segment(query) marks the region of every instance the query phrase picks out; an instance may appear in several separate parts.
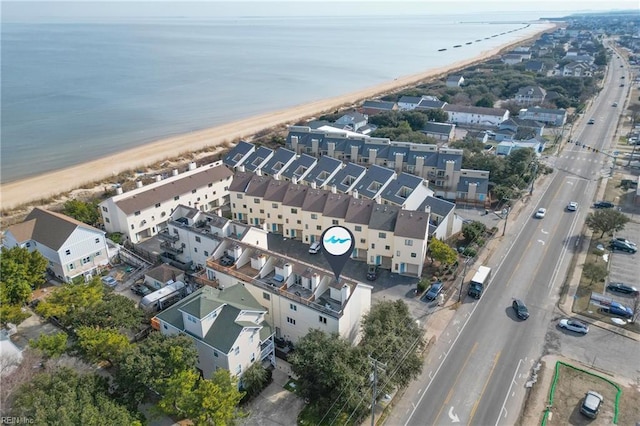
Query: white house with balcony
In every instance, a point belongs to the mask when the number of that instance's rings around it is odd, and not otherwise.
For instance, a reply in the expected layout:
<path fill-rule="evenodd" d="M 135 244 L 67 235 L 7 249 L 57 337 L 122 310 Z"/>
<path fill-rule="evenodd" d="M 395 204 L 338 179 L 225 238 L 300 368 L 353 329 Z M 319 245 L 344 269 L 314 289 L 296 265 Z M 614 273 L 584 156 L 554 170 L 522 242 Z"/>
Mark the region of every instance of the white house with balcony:
<path fill-rule="evenodd" d="M 446 104 L 443 109 L 448 115 L 448 122 L 456 124 L 482 125 L 497 126 L 501 123 L 509 118 L 509 110 L 505 109 L 470 106 Z"/>
<path fill-rule="evenodd" d="M 178 205 L 182 204 L 196 208 L 202 211 L 209 211 L 221 214 L 221 208 L 229 203 L 229 188 L 233 173 L 219 161 L 196 168 L 196 163 L 190 163 L 188 171 L 180 173 L 175 169 L 170 177 L 164 178 L 157 176 L 156 181 L 148 185 L 143 185 L 139 181 L 136 188 L 130 191 L 124 192 L 119 187 L 116 195 L 100 203 L 100 209 L 105 229 L 108 233 L 121 232 L 131 243 L 137 243 L 155 235 L 165 228 L 171 214 Z"/>
<path fill-rule="evenodd" d="M 6 229 L 3 242 L 5 248 L 20 247 L 25 247 L 31 252 L 37 250 L 49 261 L 48 268 L 58 279 L 64 282 L 70 282 L 80 276 L 85 282 L 100 272 L 101 269 L 109 263 L 109 253 L 104 231 L 95 228 L 62 214 L 35 207 L 22 223 L 13 225 Z"/>
<path fill-rule="evenodd" d="M 261 306 L 244 286 L 238 285 L 225 288 L 216 288 L 205 286 L 152 318 L 152 326 L 163 334 L 167 335 L 184 334 L 192 339 L 198 351 L 198 359 L 197 368 L 205 379 L 211 378 L 214 372 L 220 368 L 227 369 L 232 375 L 242 380 L 243 373 L 254 363 L 275 366 L 275 355 L 274 334 L 271 326 L 266 320 L 267 310 Z"/>

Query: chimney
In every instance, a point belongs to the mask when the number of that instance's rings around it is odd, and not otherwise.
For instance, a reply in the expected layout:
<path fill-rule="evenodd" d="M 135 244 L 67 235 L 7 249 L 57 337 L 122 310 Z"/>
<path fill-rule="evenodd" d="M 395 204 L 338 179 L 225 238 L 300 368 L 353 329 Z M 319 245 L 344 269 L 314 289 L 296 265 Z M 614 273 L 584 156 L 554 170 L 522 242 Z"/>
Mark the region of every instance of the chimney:
<path fill-rule="evenodd" d="M 255 174 L 258 176 L 262 176 L 262 171 L 259 167 L 259 169 L 256 169 Z"/>
<path fill-rule="evenodd" d="M 283 265 L 283 270 L 285 274 L 285 278 L 289 277 L 292 273 L 292 269 L 293 269 L 291 264 L 287 263 Z"/>
<path fill-rule="evenodd" d="M 331 190 L 332 193 L 335 194 L 337 193 L 337 189 L 336 185 L 332 185 Z"/>
<path fill-rule="evenodd" d="M 318 155 L 319 153 L 319 148 L 318 150 L 319 144 L 319 140 L 314 138 L 311 142 L 312 142 L 312 152 L 314 155 Z"/>
<path fill-rule="evenodd" d="M 188 165 L 188 170 L 195 170 L 197 166 L 196 167 L 196 162 L 190 162 Z"/>
<path fill-rule="evenodd" d="M 117 195 L 121 195 L 123 194 L 123 190 L 121 186 L 118 186 L 116 189 L 116 193 Z"/>
<path fill-rule="evenodd" d="M 357 189 L 353 190 L 352 194 L 353 198 L 358 199 L 359 197 L 359 193 Z"/>
<path fill-rule="evenodd" d="M 315 273 L 314 273 L 311 278 L 311 290 L 314 291 L 316 291 L 315 290 L 319 284 L 320 280 L 320 278 L 319 274 Z"/>
<path fill-rule="evenodd" d="M 155 181 L 158 182 L 160 182 L 162 180 L 162 176 L 160 175 L 156 175 L 155 177 Z"/>
<path fill-rule="evenodd" d="M 377 149 L 369 149 L 369 164 L 372 165 L 376 164 L 377 154 Z"/>
<path fill-rule="evenodd" d="M 315 180 L 311 182 L 311 187 L 312 189 L 316 189 L 317 187 L 316 181 Z"/>
<path fill-rule="evenodd" d="M 176 176 L 178 175 L 178 171 L 177 169 L 173 169 L 172 172 L 172 176 Z"/>
<path fill-rule="evenodd" d="M 379 195 L 375 197 L 375 202 L 379 204 L 382 204 L 382 200 L 380 195 Z"/>
<path fill-rule="evenodd" d="M 298 182 L 298 178 L 294 176 L 292 178 L 292 182 L 293 184 L 297 184 Z"/>
<path fill-rule="evenodd" d="M 136 188 L 142 188 L 143 186 L 143 185 L 142 181 L 136 181 L 135 186 L 136 184 Z"/>
<path fill-rule="evenodd" d="M 432 208 L 428 205 L 425 205 L 425 211 L 426 213 L 430 213 L 431 209 Z"/>
<path fill-rule="evenodd" d="M 401 172 L 403 167 L 403 161 L 404 157 L 402 153 L 395 153 L 395 167 L 396 171 Z"/>
<path fill-rule="evenodd" d="M 237 171 L 240 172 L 245 172 L 245 167 L 244 165 L 240 165 L 238 166 L 237 167 Z"/>
<path fill-rule="evenodd" d="M 291 136 L 291 146 L 292 150 L 298 154 L 299 154 L 297 149 L 298 147 L 298 136 Z"/>
<path fill-rule="evenodd" d="M 274 175 L 273 174 L 272 178 L 277 181 L 279 181 L 281 177 L 281 175 L 279 173 Z M 261 173 L 260 174 L 261 176 Z"/>
<path fill-rule="evenodd" d="M 237 261 L 242 253 L 242 248 L 239 246 L 237 245 L 233 247 L 233 251 L 234 259 Z"/>
<path fill-rule="evenodd" d="M 327 153 L 329 157 L 335 158 L 335 142 L 328 142 L 327 145 Z"/>
<path fill-rule="evenodd" d="M 351 160 L 352 162 L 357 163 L 358 161 L 358 154 L 359 146 L 357 145 L 352 145 L 350 148 Z"/>
<path fill-rule="evenodd" d="M 341 301 L 343 305 L 348 299 L 350 295 L 350 288 L 349 286 L 345 284 L 341 289 Z"/>

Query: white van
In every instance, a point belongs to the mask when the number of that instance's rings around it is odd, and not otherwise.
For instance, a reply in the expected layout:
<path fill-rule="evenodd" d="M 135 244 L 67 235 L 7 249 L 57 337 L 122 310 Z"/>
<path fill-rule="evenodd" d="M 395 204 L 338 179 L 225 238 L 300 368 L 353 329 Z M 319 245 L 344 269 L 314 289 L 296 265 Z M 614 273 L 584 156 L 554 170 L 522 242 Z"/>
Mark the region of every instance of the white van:
<path fill-rule="evenodd" d="M 309 250 L 307 251 L 311 254 L 316 254 L 320 251 L 321 247 L 321 243 L 318 241 L 311 243 Z"/>

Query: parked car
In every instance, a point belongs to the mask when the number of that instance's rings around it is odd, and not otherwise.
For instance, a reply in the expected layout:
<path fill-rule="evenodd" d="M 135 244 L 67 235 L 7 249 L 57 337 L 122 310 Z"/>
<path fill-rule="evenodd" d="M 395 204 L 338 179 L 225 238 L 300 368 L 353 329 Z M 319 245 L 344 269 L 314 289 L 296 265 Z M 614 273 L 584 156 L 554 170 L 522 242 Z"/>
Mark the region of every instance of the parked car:
<path fill-rule="evenodd" d="M 441 292 L 443 288 L 443 283 L 441 282 L 437 282 L 432 284 L 430 288 L 428 290 L 425 296 L 425 299 L 431 301 L 431 300 L 435 300 Z"/>
<path fill-rule="evenodd" d="M 535 216 L 535 218 L 544 218 L 546 213 L 546 209 L 544 208 L 540 208 L 536 211 Z"/>
<path fill-rule="evenodd" d="M 616 103 L 615 101 L 612 105 L 612 107 L 617 107 L 618 105 L 617 101 Z"/>
<path fill-rule="evenodd" d="M 630 244 L 626 242 L 615 239 L 610 241 L 610 246 L 611 250 L 619 250 L 628 252 L 634 254 L 637 252 L 637 246 L 635 245 Z"/>
<path fill-rule="evenodd" d="M 610 202 L 604 201 L 601 201 L 594 203 L 593 207 L 596 208 L 600 208 L 604 209 L 609 208 L 613 208 L 614 206 L 614 204 Z"/>
<path fill-rule="evenodd" d="M 524 320 L 528 319 L 529 315 L 529 313 L 528 309 L 522 300 L 518 299 L 515 299 L 512 304 L 512 306 L 518 318 Z"/>
<path fill-rule="evenodd" d="M 589 390 L 586 394 L 580 408 L 580 412 L 584 415 L 592 419 L 597 417 L 600 407 L 604 400 L 602 395 L 594 391 Z"/>
<path fill-rule="evenodd" d="M 621 242 L 634 247 L 637 247 L 637 244 L 633 242 L 621 237 L 616 237 L 618 238 L 614 238 L 614 240 Z"/>
<path fill-rule="evenodd" d="M 633 314 L 633 310 L 632 309 L 621 304 L 616 301 L 611 302 L 609 307 L 605 307 L 601 308 L 601 312 L 607 313 L 614 316 L 618 316 L 624 318 L 632 318 Z"/>
<path fill-rule="evenodd" d="M 589 119 L 589 120 L 587 124 L 591 125 L 595 123 L 595 120 L 593 119 Z"/>
<path fill-rule="evenodd" d="M 152 292 L 152 290 L 145 285 L 141 283 L 135 283 L 131 288 L 131 290 L 134 294 L 139 295 L 144 297 Z"/>
<path fill-rule="evenodd" d="M 117 286 L 118 282 L 113 277 L 109 276 L 106 276 L 101 278 L 102 282 L 106 285 L 113 288 Z"/>
<path fill-rule="evenodd" d="M 590 328 L 584 323 L 580 321 L 573 319 L 561 319 L 559 322 L 559 327 L 563 328 L 570 331 L 583 334 L 587 334 Z"/>
<path fill-rule="evenodd" d="M 321 247 L 321 243 L 318 241 L 316 241 L 311 244 L 308 251 L 311 254 L 316 254 L 320 251 Z"/>
<path fill-rule="evenodd" d="M 617 282 L 615 283 L 611 283 L 607 286 L 607 290 L 613 292 L 635 296 L 639 295 L 639 291 L 636 287 L 625 284 L 623 283 Z"/>
<path fill-rule="evenodd" d="M 379 266 L 377 265 L 369 265 L 368 268 L 366 278 L 370 281 L 374 281 L 377 279 L 378 275 Z"/>
<path fill-rule="evenodd" d="M 570 211 L 577 211 L 578 207 L 578 204 L 579 203 L 571 201 L 567 206 L 567 210 Z"/>

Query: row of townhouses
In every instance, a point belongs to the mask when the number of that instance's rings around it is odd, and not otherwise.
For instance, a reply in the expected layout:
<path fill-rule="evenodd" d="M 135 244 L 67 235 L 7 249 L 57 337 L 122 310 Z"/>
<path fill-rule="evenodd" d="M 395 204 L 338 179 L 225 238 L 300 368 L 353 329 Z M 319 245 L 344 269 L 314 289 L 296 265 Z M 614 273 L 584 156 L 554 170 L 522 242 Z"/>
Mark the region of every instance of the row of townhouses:
<path fill-rule="evenodd" d="M 275 151 L 244 142 L 237 144 L 222 161 L 229 167 L 273 177 L 288 181 L 294 180 L 301 185 L 315 184 L 315 188 L 330 189 L 335 186 L 339 192 L 351 192 L 357 189 L 360 195 L 374 200 L 378 194 L 384 201 L 386 184 L 397 178 L 402 180 L 402 186 L 411 186 L 423 180 L 430 184 L 431 195 L 453 201 L 483 204 L 488 201 L 489 171 L 461 169 L 463 150 L 440 147 L 436 145 L 401 142 L 393 142 L 385 138 L 357 137 L 315 130 L 308 127 L 292 126 L 289 131 L 286 144 L 289 149 L 281 148 Z M 408 200 L 402 207 L 415 209 Z"/>

